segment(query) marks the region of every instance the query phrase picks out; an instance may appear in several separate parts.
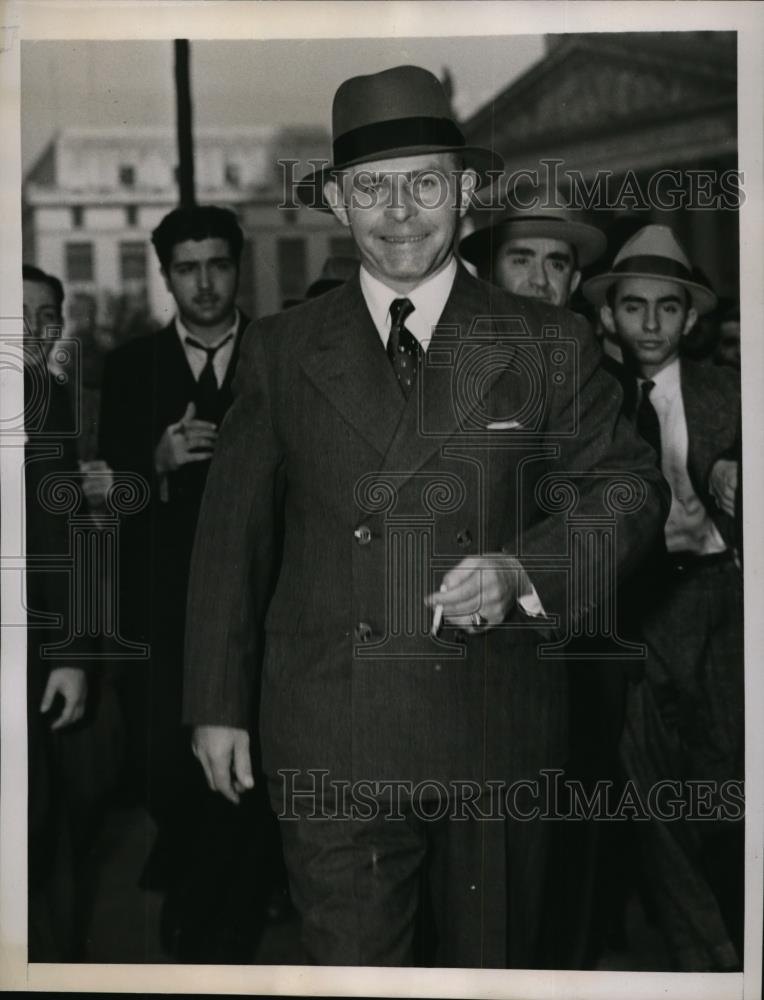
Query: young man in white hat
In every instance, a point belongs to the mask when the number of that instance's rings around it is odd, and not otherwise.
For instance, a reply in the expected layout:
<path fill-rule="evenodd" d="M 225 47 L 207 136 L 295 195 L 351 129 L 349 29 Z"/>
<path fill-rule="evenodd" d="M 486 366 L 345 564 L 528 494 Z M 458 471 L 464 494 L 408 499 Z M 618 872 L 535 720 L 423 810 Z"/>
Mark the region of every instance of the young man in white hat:
<path fill-rule="evenodd" d="M 490 224 L 466 236 L 459 244 L 459 254 L 476 267 L 481 278 L 492 282 L 512 294 L 542 299 L 554 305 L 567 306 L 581 279 L 581 269 L 597 260 L 606 249 L 606 237 L 600 230 L 584 222 L 577 213 L 565 206 L 559 193 L 535 187 L 515 191 L 513 204 Z"/>
<path fill-rule="evenodd" d="M 634 417 L 639 430 L 654 448 L 672 494 L 671 510 L 665 526 L 665 548 L 632 598 L 648 653 L 643 681 L 630 689 L 621 755 L 627 772 L 642 791 L 664 780 L 691 779 L 710 784 L 707 799 L 719 807 L 722 782 L 743 781 L 743 697 L 742 578 L 735 555 L 734 491 L 728 458 L 734 447 L 740 418 L 740 390 L 738 373 L 682 358 L 680 345 L 700 315 L 714 307 L 716 298 L 709 288 L 694 281 L 687 256 L 669 228 L 650 224 L 634 234 L 619 252 L 610 271 L 591 279 L 583 288 L 585 296 L 600 309 L 601 321 L 623 347 L 627 388 L 631 378 Z M 653 821 L 640 826 L 650 887 L 677 968 L 696 971 L 739 968 L 742 938 L 742 825 L 713 807 L 695 823 Z M 714 487 L 719 477 L 730 479 L 724 490 Z"/>
<path fill-rule="evenodd" d="M 314 173 L 297 189 L 305 203 L 334 212 L 357 244 L 360 273 L 333 291 L 251 327 L 244 338 L 234 404 L 221 430 L 201 513 L 189 592 L 185 712 L 208 783 L 234 801 L 251 786 L 250 735 L 259 701 L 259 744 L 282 834 L 293 900 L 301 916 L 303 941 L 313 962 L 342 965 L 406 965 L 416 961 L 415 934 L 423 873 L 428 869 L 437 939 L 437 961 L 448 965 L 525 965 L 540 961 L 547 824 L 507 821 L 507 799 L 499 810 L 503 822 L 477 822 L 469 799 L 486 791 L 488 782 L 539 778 L 539 769 L 565 760 L 566 687 L 558 662 L 538 658 L 537 647 L 549 618 L 567 608 L 566 575 L 553 569 L 567 549 L 566 517 L 541 508 L 544 474 L 633 470 L 643 477 L 646 501 L 634 515 L 619 517 L 617 563 L 632 566 L 645 537 L 659 534 L 666 498 L 649 451 L 619 417 L 620 395 L 597 366 L 596 351 L 583 321 L 541 303 L 510 297 L 468 275 L 454 257 L 454 241 L 472 186 L 499 158 L 466 145 L 438 79 L 424 69 L 406 66 L 347 80 L 334 96 L 334 166 Z M 601 493 L 588 475 L 581 477 L 579 511 L 599 510 Z M 545 339 L 540 331 L 553 324 L 561 337 Z"/>

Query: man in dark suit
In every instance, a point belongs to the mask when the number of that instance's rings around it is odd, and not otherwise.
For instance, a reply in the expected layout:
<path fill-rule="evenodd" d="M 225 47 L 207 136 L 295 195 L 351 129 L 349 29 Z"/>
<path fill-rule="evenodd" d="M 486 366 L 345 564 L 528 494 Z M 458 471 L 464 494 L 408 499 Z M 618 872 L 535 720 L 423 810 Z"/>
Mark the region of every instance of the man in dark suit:
<path fill-rule="evenodd" d="M 558 306 L 568 306 L 580 283 L 581 269 L 591 264 L 604 253 L 607 241 L 602 231 L 584 221 L 580 215 L 566 206 L 558 191 L 529 186 L 518 188 L 513 194 L 510 205 L 498 212 L 489 224 L 478 229 L 461 240 L 458 250 L 461 256 L 476 267 L 481 278 L 491 281 L 510 293 L 544 300 Z"/>
<path fill-rule="evenodd" d="M 152 235 L 166 285 L 177 305 L 177 317 L 161 331 L 129 342 L 109 355 L 103 380 L 99 452 L 114 470 L 141 473 L 150 487 L 148 508 L 123 522 L 120 551 L 125 634 L 150 644 L 150 662 L 127 667 L 123 685 L 133 763 L 141 796 L 147 794 L 149 808 L 158 826 L 158 838 L 143 883 L 168 889 L 163 914 L 164 944 L 180 959 L 203 961 L 251 960 L 256 935 L 251 920 L 243 922 L 225 897 L 250 882 L 231 870 L 232 853 L 225 853 L 214 867 L 202 859 L 204 838 L 239 849 L 243 861 L 250 857 L 252 809 L 238 812 L 210 794 L 200 779 L 181 726 L 182 658 L 186 592 L 192 544 L 201 498 L 219 426 L 232 400 L 231 386 L 243 328 L 248 321 L 235 306 L 243 236 L 235 215 L 225 208 L 201 206 L 169 212 Z"/>
<path fill-rule="evenodd" d="M 66 575 L 51 570 L 44 562 L 65 556 L 69 547 L 69 525 L 66 513 L 57 512 L 46 485 L 55 483 L 78 494 L 75 428 L 65 387 L 55 380 L 49 369 L 49 355 L 62 331 L 64 291 L 58 278 L 30 265 L 23 267 L 25 431 L 25 505 L 26 551 L 29 563 L 25 578 L 29 626 L 27 636 L 29 804 L 28 811 L 29 831 L 29 956 L 31 961 L 73 961 L 82 957 L 81 899 L 75 890 L 76 845 L 74 834 L 72 774 L 67 753 L 72 733 L 65 731 L 84 717 L 88 693 L 88 676 L 82 660 L 56 661 L 43 647 L 67 641 L 71 624 Z M 55 629 L 40 619 L 44 615 L 60 616 L 61 626 Z M 83 661 L 90 650 L 82 649 Z"/>
<path fill-rule="evenodd" d="M 740 422 L 739 373 L 683 358 L 680 347 L 699 317 L 715 307 L 714 292 L 694 279 L 686 254 L 669 228 L 650 224 L 625 242 L 609 271 L 588 281 L 583 292 L 599 308 L 604 327 L 617 338 L 624 352 L 623 378 L 637 427 L 654 448 L 672 492 L 672 504 L 661 545 L 647 573 L 633 582 L 631 602 L 647 652 L 643 680 L 630 686 L 621 751 L 625 770 L 642 794 L 662 781 L 698 782 L 705 787 L 703 802 L 694 797 L 691 785 L 682 786 L 681 801 L 686 818 L 654 816 L 637 827 L 644 858 L 644 875 L 675 966 L 683 971 L 732 970 L 740 965 L 742 936 L 743 839 L 741 789 L 733 804 L 733 790 L 744 777 L 742 577 L 735 549 L 736 463 L 732 459 Z"/>
<path fill-rule="evenodd" d="M 328 294 L 252 326 L 244 338 L 234 403 L 221 430 L 204 497 L 192 566 L 186 651 L 185 713 L 208 784 L 236 802 L 252 784 L 250 736 L 259 699 L 259 741 L 274 808 L 280 816 L 286 863 L 307 951 L 324 964 L 406 965 L 414 961 L 421 881 L 426 871 L 437 935 L 437 961 L 450 965 L 524 965 L 538 959 L 546 825 L 508 820 L 529 807 L 522 790 L 565 756 L 566 683 L 559 662 L 537 656 L 539 638 L 567 606 L 566 574 L 555 570 L 567 549 L 567 520 L 547 491 L 566 479 L 581 511 L 604 513 L 601 477 L 626 476 L 640 511 L 618 519 L 617 562 L 622 572 L 634 565 L 642 539 L 660 531 L 663 495 L 649 451 L 619 419 L 620 388 L 599 370 L 590 333 L 581 319 L 551 306 L 512 297 L 468 275 L 452 254 L 458 227 L 475 183 L 499 162 L 491 152 L 466 146 L 438 79 L 418 67 L 401 67 L 344 82 L 333 101 L 334 166 L 307 177 L 297 189 L 303 202 L 333 211 L 355 240 L 362 263 L 359 275 Z M 492 822 L 478 822 L 476 804 L 486 805 L 493 779 L 505 790 Z"/>

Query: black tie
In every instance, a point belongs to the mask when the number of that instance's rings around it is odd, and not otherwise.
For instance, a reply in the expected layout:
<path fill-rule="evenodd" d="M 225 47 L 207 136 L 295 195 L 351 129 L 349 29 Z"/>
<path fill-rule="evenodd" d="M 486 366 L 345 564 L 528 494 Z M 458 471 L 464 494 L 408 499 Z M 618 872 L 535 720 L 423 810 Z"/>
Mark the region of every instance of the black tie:
<path fill-rule="evenodd" d="M 636 425 L 639 432 L 656 452 L 659 467 L 661 462 L 661 439 L 659 418 L 653 404 L 649 397 L 656 384 L 651 380 L 645 380 L 642 384 L 642 389 L 639 403 L 636 414 Z"/>
<path fill-rule="evenodd" d="M 408 298 L 394 299 L 390 306 L 391 328 L 387 346 L 387 353 L 401 388 L 406 398 L 411 394 L 416 380 L 418 366 L 421 355 L 421 348 L 418 341 L 405 325 L 405 321 L 415 308 Z"/>
<path fill-rule="evenodd" d="M 186 337 L 186 344 L 206 353 L 207 359 L 204 367 L 197 382 L 196 401 L 196 418 L 216 422 L 217 400 L 219 389 L 214 369 L 213 360 L 218 350 L 232 339 L 232 333 L 214 347 L 208 347 L 190 337 Z"/>

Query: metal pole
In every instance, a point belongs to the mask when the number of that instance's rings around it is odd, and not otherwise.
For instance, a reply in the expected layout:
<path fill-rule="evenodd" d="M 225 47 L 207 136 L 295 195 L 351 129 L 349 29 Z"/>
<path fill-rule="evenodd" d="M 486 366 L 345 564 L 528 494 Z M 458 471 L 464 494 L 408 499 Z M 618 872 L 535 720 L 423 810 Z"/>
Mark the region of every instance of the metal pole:
<path fill-rule="evenodd" d="M 177 38 L 174 42 L 175 54 L 175 80 L 176 86 L 178 165 L 177 177 L 179 189 L 179 203 L 181 207 L 191 207 L 195 205 L 194 153 L 193 142 L 193 126 L 190 75 L 190 57 L 189 40 Z"/>

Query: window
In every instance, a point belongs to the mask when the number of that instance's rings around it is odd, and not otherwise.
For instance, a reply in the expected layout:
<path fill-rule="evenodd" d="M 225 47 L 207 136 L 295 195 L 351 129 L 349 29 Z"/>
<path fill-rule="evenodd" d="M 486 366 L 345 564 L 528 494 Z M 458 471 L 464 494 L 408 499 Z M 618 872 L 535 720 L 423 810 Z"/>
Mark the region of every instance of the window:
<path fill-rule="evenodd" d="M 70 242 L 65 245 L 65 260 L 66 280 L 72 282 L 90 282 L 94 280 L 93 256 L 93 244 L 89 242 Z"/>
<path fill-rule="evenodd" d="M 228 185 L 235 188 L 239 187 L 241 183 L 241 174 L 239 165 L 234 163 L 228 163 L 225 167 L 225 180 Z"/>
<path fill-rule="evenodd" d="M 76 206 L 72 206 L 71 212 L 72 228 L 81 228 L 83 224 L 83 207 L 78 205 Z"/>
<path fill-rule="evenodd" d="M 280 294 L 282 299 L 302 298 L 305 292 L 307 283 L 306 274 L 306 249 L 305 240 L 301 238 L 279 238 L 277 245 L 277 257 Z"/>
<path fill-rule="evenodd" d="M 121 165 L 119 168 L 119 180 L 121 185 L 125 187 L 134 187 L 135 183 L 135 168 L 131 165 Z"/>
<path fill-rule="evenodd" d="M 119 244 L 120 274 L 122 282 L 140 280 L 145 281 L 147 274 L 147 256 L 145 243 L 136 241 L 124 241 Z"/>
<path fill-rule="evenodd" d="M 125 207 L 126 221 L 127 226 L 133 227 L 137 225 L 138 210 L 136 205 L 129 205 Z"/>

